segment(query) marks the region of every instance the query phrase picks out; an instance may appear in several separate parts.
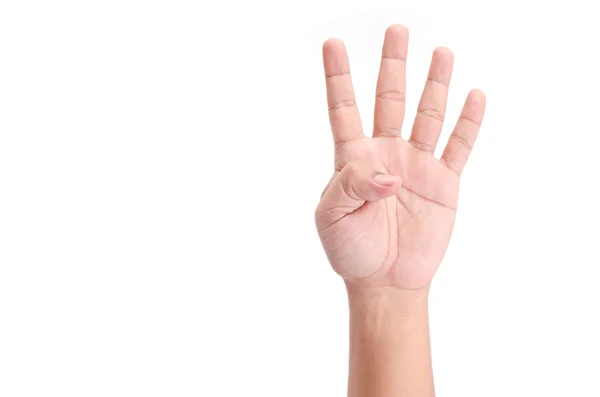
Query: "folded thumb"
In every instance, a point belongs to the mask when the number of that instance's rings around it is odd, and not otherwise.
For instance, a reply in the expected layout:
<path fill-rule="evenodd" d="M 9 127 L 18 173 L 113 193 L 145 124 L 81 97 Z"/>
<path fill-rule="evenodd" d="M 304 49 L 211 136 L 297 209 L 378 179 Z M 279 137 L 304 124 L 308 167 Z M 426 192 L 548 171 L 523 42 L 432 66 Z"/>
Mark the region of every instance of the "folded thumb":
<path fill-rule="evenodd" d="M 396 193 L 398 189 L 402 186 L 402 181 L 400 177 L 379 172 L 372 164 L 360 161 L 357 161 L 346 164 L 323 195 L 321 203 L 324 210 L 332 210 L 339 207 L 344 212 L 352 212 L 359 208 L 367 201 L 376 201 L 384 199 Z"/>

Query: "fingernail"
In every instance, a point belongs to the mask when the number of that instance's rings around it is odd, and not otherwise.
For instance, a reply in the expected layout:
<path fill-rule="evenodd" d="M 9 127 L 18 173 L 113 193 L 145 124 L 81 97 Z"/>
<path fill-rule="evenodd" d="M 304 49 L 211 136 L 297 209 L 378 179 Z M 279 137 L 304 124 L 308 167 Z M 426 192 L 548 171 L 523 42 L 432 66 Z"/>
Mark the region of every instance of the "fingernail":
<path fill-rule="evenodd" d="M 397 182 L 398 182 L 398 177 L 396 176 L 389 175 L 383 174 L 379 174 L 374 177 L 374 181 L 378 184 L 387 187 L 389 187 L 393 185 Z"/>

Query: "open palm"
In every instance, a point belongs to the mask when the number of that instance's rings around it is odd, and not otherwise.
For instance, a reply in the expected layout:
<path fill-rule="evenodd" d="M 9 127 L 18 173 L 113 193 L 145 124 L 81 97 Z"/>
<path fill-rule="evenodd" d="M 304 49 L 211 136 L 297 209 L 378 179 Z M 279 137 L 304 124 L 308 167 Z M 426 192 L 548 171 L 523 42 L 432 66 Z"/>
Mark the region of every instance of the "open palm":
<path fill-rule="evenodd" d="M 346 50 L 341 41 L 333 39 L 324 43 L 323 52 L 331 127 L 335 144 L 335 173 L 324 191 L 316 211 L 317 230 L 333 269 L 350 283 L 397 287 L 403 289 L 417 289 L 428 286 L 443 257 L 450 239 L 456 213 L 460 175 L 475 141 L 485 110 L 485 95 L 476 89 L 469 93 L 460 118 L 440 159 L 436 159 L 433 154 L 442 129 L 453 62 L 453 54 L 447 48 L 437 48 L 434 52 L 428 77 L 409 141 L 402 140 L 400 132 L 404 117 L 408 31 L 403 26 L 393 25 L 386 32 L 377 87 L 373 137 L 365 138 L 354 96 Z"/>

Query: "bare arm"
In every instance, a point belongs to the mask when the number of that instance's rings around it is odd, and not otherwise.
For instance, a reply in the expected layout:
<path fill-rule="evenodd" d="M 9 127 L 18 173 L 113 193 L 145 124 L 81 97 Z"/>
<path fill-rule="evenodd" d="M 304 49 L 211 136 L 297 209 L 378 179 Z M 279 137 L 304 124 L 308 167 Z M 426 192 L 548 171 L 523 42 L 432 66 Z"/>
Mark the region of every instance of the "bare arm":
<path fill-rule="evenodd" d="M 434 393 L 429 336 L 428 311 L 428 288 L 416 291 L 403 291 L 392 288 L 364 289 L 349 287 L 350 325 L 350 359 L 348 397 L 393 397 L 400 396 L 423 397 L 433 397 Z"/>

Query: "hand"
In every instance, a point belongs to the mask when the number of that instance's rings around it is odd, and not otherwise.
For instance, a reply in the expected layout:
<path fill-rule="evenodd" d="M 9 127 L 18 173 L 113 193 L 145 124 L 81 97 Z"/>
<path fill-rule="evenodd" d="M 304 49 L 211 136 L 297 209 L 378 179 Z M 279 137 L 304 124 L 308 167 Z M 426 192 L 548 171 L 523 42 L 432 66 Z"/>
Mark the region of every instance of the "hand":
<path fill-rule="evenodd" d="M 335 144 L 335 171 L 322 196 L 316 211 L 316 223 L 320 238 L 333 269 L 351 285 L 396 287 L 400 289 L 421 289 L 429 285 L 447 249 L 456 213 L 460 175 L 476 139 L 485 110 L 485 96 L 480 90 L 474 90 L 469 93 L 461 115 L 440 159 L 434 158 L 434 151 L 442 129 L 454 56 L 447 48 L 438 48 L 434 51 L 428 77 L 419 105 L 411 136 L 408 141 L 401 139 L 400 132 L 404 117 L 408 29 L 396 24 L 386 31 L 377 86 L 373 138 L 365 137 L 354 96 L 346 50 L 342 42 L 332 38 L 323 45 L 323 54 L 331 128 Z"/>

